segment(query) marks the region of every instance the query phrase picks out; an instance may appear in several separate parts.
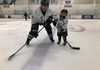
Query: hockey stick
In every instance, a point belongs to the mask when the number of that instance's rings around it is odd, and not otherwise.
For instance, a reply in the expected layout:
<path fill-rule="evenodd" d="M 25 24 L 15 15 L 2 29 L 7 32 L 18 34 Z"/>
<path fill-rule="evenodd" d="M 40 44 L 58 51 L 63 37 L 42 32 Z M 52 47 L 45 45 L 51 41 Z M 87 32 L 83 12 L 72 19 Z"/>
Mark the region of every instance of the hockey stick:
<path fill-rule="evenodd" d="M 20 48 L 13 54 L 8 58 L 8 61 L 10 61 L 18 52 L 26 46 L 26 42 L 24 45 L 23 44 L 21 48 Z M 44 27 L 44 26 L 37 32 L 39 33 Z"/>
<path fill-rule="evenodd" d="M 74 47 L 70 45 L 68 41 L 67 42 L 67 43 L 70 47 L 71 49 L 80 50 L 80 47 Z"/>
<path fill-rule="evenodd" d="M 25 48 L 26 42 L 22 47 L 9 57 L 8 60 L 9 61 L 20 51 L 24 46 Z"/>

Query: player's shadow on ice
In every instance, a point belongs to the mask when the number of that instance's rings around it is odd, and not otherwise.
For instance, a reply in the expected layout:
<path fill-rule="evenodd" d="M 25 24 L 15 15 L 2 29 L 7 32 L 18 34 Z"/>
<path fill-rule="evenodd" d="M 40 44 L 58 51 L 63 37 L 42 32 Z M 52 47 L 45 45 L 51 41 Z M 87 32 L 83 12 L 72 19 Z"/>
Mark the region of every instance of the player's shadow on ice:
<path fill-rule="evenodd" d="M 75 53 L 77 52 L 73 50 L 69 47 L 64 46 L 66 47 L 57 47 L 59 46 L 55 43 L 56 44 L 53 44 L 49 42 L 50 43 L 47 42 L 48 40 L 47 36 L 43 41 L 44 42 L 38 43 L 33 43 L 29 46 L 34 49 L 34 48 L 36 49 L 32 52 L 33 54 L 31 56 L 22 68 L 21 70 L 42 70 L 39 68 L 41 68 L 45 61 L 49 59 L 49 60 L 53 61 L 57 59 L 56 53 L 57 55 L 60 51 L 64 50 L 62 51 L 67 51 L 71 53 L 73 55 L 77 54 Z M 49 57 L 51 58 L 48 58 Z"/>
<path fill-rule="evenodd" d="M 60 52 L 61 51 L 65 51 L 67 52 L 65 53 L 70 52 L 72 56 L 73 55 L 77 55 L 78 53 L 78 52 L 70 48 L 68 45 L 64 46 L 62 44 L 58 46 L 55 42 L 55 44 L 50 43 L 37 43 L 35 44 L 36 43 L 30 45 L 32 46 L 29 47 L 33 48 L 35 47 L 36 48 L 35 50 L 30 58 L 23 67 L 22 70 L 41 70 L 39 68 L 42 66 L 47 57 L 47 56 L 51 58 L 47 58 L 51 61 L 53 61 L 57 59 L 56 54 Z M 38 46 L 36 45 L 38 44 Z M 24 53 L 26 53 L 25 51 Z M 28 52 L 29 52 L 29 51 L 28 50 Z M 68 54 L 66 54 L 66 55 L 67 55 Z M 33 46 L 34 46 L 34 47 L 33 47 Z"/>
<path fill-rule="evenodd" d="M 36 48 L 29 60 L 27 62 L 22 69 L 23 70 L 41 70 L 38 68 L 40 68 L 45 60 L 45 58 L 51 45 L 52 44 L 46 44 L 40 43 L 40 45 L 39 43 L 37 47 L 36 45 Z"/>

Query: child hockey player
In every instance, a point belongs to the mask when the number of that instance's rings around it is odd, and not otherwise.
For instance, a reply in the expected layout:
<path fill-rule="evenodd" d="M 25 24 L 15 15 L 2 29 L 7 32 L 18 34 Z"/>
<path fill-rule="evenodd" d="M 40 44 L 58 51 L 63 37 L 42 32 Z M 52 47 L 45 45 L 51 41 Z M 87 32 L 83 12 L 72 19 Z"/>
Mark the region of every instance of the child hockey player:
<path fill-rule="evenodd" d="M 63 41 L 64 41 L 63 45 L 66 45 L 67 41 L 67 38 L 66 37 L 68 36 L 67 29 L 68 20 L 67 17 L 68 12 L 67 9 L 63 9 L 62 11 L 61 9 L 61 12 L 58 18 L 57 25 L 56 23 L 57 31 L 58 40 L 57 44 L 60 44 L 61 40 L 61 37 L 63 37 Z"/>

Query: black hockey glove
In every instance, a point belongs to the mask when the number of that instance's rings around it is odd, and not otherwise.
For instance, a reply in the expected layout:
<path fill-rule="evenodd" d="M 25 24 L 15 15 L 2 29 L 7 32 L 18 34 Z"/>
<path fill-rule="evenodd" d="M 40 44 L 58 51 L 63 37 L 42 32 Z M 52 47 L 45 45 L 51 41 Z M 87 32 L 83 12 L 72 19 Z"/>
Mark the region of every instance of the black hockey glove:
<path fill-rule="evenodd" d="M 68 30 L 64 29 L 61 29 L 61 33 L 66 32 Z"/>
<path fill-rule="evenodd" d="M 53 16 L 52 14 L 51 17 L 50 15 L 44 24 L 44 26 L 49 25 L 51 22 L 52 24 Z"/>
<path fill-rule="evenodd" d="M 39 24 L 37 23 L 35 24 L 33 24 L 31 29 L 32 33 L 31 31 L 32 34 L 30 34 L 36 38 L 37 38 L 38 34 L 38 28 Z"/>
<path fill-rule="evenodd" d="M 58 19 L 53 21 L 53 25 L 56 26 Z"/>

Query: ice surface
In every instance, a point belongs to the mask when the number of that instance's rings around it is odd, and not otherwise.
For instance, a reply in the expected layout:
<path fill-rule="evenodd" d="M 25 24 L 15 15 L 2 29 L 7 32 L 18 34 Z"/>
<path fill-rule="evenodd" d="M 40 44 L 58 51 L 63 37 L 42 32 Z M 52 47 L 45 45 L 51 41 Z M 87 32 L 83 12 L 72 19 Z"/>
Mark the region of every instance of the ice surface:
<path fill-rule="evenodd" d="M 44 28 L 39 34 L 38 38 L 36 39 L 34 38 L 31 42 L 30 46 L 29 47 L 25 47 L 11 60 L 13 61 L 7 61 L 8 57 L 16 51 L 23 45 L 26 40 L 29 30 L 30 30 L 31 22 L 30 20 L 26 21 L 21 19 L 0 19 L 0 70 L 100 70 L 100 33 L 100 20 L 69 20 L 68 29 L 69 33 L 68 40 L 71 45 L 76 46 L 81 48 L 81 50 L 79 51 L 77 51 L 70 49 L 68 45 L 67 46 L 63 46 L 62 44 L 63 42 L 59 45 L 56 44 L 57 40 L 56 29 L 57 28 L 53 27 L 53 30 L 55 42 L 54 44 L 51 44 L 48 37 L 46 32 Z M 40 28 L 42 27 L 41 25 Z"/>

